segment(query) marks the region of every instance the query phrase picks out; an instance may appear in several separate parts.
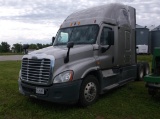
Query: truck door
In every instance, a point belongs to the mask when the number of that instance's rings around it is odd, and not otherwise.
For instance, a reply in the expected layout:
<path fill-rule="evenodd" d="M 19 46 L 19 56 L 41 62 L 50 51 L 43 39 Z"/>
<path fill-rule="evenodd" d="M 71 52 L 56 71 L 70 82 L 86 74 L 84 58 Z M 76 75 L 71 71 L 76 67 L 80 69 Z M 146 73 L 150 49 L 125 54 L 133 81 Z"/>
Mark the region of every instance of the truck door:
<path fill-rule="evenodd" d="M 111 32 L 114 33 L 114 30 L 112 26 L 106 25 L 105 24 L 103 25 L 102 26 L 100 30 L 99 39 L 99 46 L 100 44 L 99 53 L 99 60 L 100 64 L 99 65 L 101 69 L 103 77 L 103 80 L 101 84 L 102 84 L 102 88 L 105 90 L 108 90 L 117 86 L 118 84 L 119 77 L 118 74 L 118 69 L 113 69 L 113 68 L 115 64 L 115 58 L 114 60 L 115 54 L 114 52 L 115 48 L 114 41 L 114 37 L 110 37 L 110 34 Z M 111 40 L 113 40 L 113 42 L 111 43 Z M 108 45 L 111 44 L 113 45 Z"/>
<path fill-rule="evenodd" d="M 99 56 L 100 66 L 101 70 L 103 70 L 111 68 L 114 66 L 114 45 L 109 45 L 109 31 L 113 31 L 113 27 L 112 27 L 108 25 L 103 24 L 100 30 L 99 39 L 100 48 L 99 51 Z"/>

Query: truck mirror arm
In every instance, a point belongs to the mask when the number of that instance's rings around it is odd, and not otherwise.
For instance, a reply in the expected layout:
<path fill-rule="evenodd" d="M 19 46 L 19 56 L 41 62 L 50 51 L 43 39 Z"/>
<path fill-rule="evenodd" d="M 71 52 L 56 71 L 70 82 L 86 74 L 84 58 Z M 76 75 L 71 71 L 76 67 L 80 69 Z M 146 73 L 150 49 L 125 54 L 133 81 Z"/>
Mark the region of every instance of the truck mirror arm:
<path fill-rule="evenodd" d="M 70 48 L 73 48 L 74 44 L 73 42 L 68 42 L 67 45 L 68 49 L 66 57 L 64 59 L 64 63 L 68 63 L 69 62 L 69 58 Z"/>
<path fill-rule="evenodd" d="M 67 55 L 64 59 L 64 63 L 68 63 L 69 61 L 69 56 L 70 48 L 68 48 Z"/>
<path fill-rule="evenodd" d="M 55 41 L 55 37 L 52 37 L 52 46 L 54 42 Z"/>

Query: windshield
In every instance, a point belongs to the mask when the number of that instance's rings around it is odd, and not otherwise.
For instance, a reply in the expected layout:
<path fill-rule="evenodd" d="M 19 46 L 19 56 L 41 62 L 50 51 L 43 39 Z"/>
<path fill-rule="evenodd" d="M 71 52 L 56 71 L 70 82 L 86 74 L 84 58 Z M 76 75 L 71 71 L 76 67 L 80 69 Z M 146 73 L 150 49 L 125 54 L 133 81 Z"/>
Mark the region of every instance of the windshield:
<path fill-rule="evenodd" d="M 64 28 L 59 30 L 55 40 L 54 45 L 66 45 L 68 42 L 73 41 L 75 45 L 76 44 L 94 44 L 96 42 L 96 38 L 98 33 L 99 28 L 98 25 L 91 25 L 87 26 L 80 26 L 76 27 Z"/>

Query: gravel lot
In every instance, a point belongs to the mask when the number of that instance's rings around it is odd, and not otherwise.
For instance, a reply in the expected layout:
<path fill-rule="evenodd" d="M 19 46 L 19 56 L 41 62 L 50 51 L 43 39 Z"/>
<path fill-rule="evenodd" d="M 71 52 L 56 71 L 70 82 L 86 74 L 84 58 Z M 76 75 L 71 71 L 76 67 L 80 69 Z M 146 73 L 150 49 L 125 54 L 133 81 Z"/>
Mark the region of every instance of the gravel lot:
<path fill-rule="evenodd" d="M 0 56 L 0 61 L 15 61 L 13 60 L 17 61 L 15 60 L 21 60 L 23 55 L 9 55 L 7 56 Z"/>

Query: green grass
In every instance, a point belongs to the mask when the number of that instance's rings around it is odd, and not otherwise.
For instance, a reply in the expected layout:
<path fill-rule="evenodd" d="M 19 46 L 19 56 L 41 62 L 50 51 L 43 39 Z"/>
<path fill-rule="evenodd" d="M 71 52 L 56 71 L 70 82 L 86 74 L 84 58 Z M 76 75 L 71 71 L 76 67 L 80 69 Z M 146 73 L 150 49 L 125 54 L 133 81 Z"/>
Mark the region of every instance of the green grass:
<path fill-rule="evenodd" d="M 137 55 L 137 61 L 140 62 L 148 62 L 150 66 L 150 71 L 151 73 L 152 61 L 153 56 L 151 55 Z"/>
<path fill-rule="evenodd" d="M 152 60 L 152 55 L 137 55 L 137 59 L 140 63 L 140 61 L 150 62 L 151 64 Z"/>
<path fill-rule="evenodd" d="M 152 97 L 148 95 L 147 88 L 145 88 L 145 84 L 143 81 L 133 82 L 126 84 L 126 85 L 111 91 L 110 92 L 100 96 L 99 100 L 94 104 L 86 108 L 81 108 L 76 105 L 72 105 L 56 104 L 51 102 L 41 101 L 42 100 L 31 99 L 20 94 L 18 90 L 18 75 L 20 67 L 20 61 L 14 61 L 10 62 L 0 62 L 0 119 L 159 119 L 160 117 L 159 110 L 160 112 L 160 96 Z"/>

